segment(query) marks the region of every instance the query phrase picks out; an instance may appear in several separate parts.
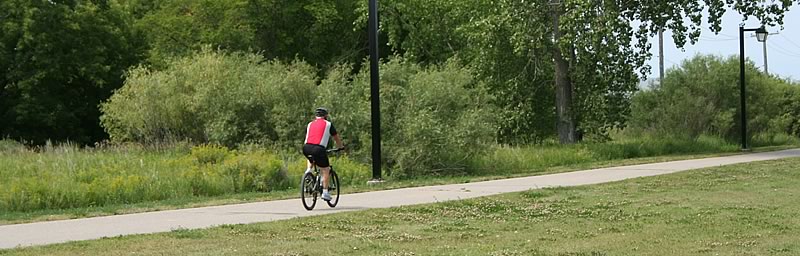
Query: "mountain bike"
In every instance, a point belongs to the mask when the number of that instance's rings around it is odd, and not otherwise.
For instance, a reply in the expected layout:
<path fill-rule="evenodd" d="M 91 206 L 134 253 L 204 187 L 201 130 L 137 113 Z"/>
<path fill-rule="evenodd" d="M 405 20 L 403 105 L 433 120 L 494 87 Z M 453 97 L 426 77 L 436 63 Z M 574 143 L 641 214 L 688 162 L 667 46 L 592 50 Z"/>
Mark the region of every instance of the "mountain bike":
<path fill-rule="evenodd" d="M 317 165 L 312 163 L 313 167 L 313 171 L 303 175 L 300 186 L 301 192 L 301 200 L 305 209 L 310 211 L 315 207 L 318 197 L 321 197 L 323 191 L 322 180 L 322 175 Z M 328 189 L 332 199 L 325 202 L 332 208 L 338 204 L 340 192 L 340 187 L 339 178 L 331 164 L 330 169 L 328 183 Z M 325 151 L 330 155 L 343 149 L 330 149 Z"/>

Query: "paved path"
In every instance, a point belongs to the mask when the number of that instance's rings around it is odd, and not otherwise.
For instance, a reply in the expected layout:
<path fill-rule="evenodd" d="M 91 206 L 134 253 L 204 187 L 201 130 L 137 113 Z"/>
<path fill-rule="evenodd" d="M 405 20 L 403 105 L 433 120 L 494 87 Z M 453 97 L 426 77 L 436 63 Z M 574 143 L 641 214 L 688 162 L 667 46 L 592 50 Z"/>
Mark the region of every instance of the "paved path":
<path fill-rule="evenodd" d="M 112 216 L 0 226 L 0 249 L 21 246 L 41 245 L 80 240 L 86 240 L 123 235 L 164 232 L 182 228 L 205 228 L 225 224 L 232 224 L 262 222 L 316 215 L 376 208 L 384 208 L 470 198 L 549 187 L 587 185 L 621 180 L 638 177 L 660 175 L 694 169 L 749 162 L 795 157 L 800 157 L 800 149 L 738 155 L 732 156 L 639 165 L 607 168 L 538 176 L 470 183 L 390 190 L 342 195 L 338 208 L 330 208 L 320 201 L 314 211 L 306 211 L 297 199 L 186 209 Z"/>

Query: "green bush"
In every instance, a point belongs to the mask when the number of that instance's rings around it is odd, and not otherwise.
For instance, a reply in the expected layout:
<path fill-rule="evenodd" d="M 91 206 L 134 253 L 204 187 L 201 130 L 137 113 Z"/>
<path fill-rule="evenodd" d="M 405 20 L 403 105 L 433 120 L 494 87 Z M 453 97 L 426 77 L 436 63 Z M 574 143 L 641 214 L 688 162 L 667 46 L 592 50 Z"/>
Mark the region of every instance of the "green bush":
<path fill-rule="evenodd" d="M 452 63 L 441 66 L 422 67 L 399 58 L 394 59 L 381 65 L 381 123 L 384 158 L 393 176 L 403 177 L 432 174 L 447 174 L 462 173 L 466 171 L 467 161 L 494 143 L 496 131 L 493 108 L 483 83 L 476 80 L 469 69 Z M 366 160 L 370 151 L 369 78 L 367 70 L 353 76 L 348 75 L 346 67 L 340 67 L 333 70 L 321 84 L 317 105 L 330 106 L 333 120 L 341 130 L 344 137 L 355 145 L 356 155 Z"/>
<path fill-rule="evenodd" d="M 165 70 L 151 70 L 141 66 L 131 70 L 125 85 L 101 106 L 103 114 L 101 122 L 113 141 L 134 141 L 148 143 L 188 139 L 196 143 L 217 143 L 231 147 L 244 142 L 253 142 L 285 146 L 298 144 L 302 137 L 306 120 L 310 116 L 315 94 L 316 69 L 300 61 L 288 64 L 275 61 L 266 61 L 258 55 L 237 53 L 229 54 L 204 50 L 191 57 L 171 60 Z"/>
<path fill-rule="evenodd" d="M 739 64 L 737 57 L 724 58 L 715 56 L 698 56 L 685 62 L 679 67 L 668 71 L 662 84 L 656 85 L 652 88 L 641 91 L 633 97 L 632 114 L 628 130 L 633 136 L 638 137 L 650 134 L 696 138 L 705 134 L 737 142 L 741 136 L 739 84 L 738 76 Z M 800 97 L 798 93 L 800 86 L 778 78 L 765 75 L 756 68 L 752 62 L 748 62 L 746 66 L 748 74 L 746 83 L 747 89 L 747 103 L 748 135 L 773 134 L 799 134 L 795 131 L 800 115 L 800 105 L 796 103 Z"/>

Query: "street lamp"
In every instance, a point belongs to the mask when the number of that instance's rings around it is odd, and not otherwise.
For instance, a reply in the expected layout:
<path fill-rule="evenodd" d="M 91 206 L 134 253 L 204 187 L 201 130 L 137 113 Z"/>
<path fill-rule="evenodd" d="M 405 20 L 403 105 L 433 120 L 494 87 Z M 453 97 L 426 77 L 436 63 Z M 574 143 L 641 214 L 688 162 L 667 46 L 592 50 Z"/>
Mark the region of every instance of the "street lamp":
<path fill-rule="evenodd" d="M 768 32 L 765 28 L 764 26 L 761 27 L 755 30 L 756 34 L 756 39 L 757 37 L 758 42 L 765 42 L 769 33 Z"/>
<path fill-rule="evenodd" d="M 745 75 L 745 61 L 744 56 L 745 52 L 744 43 L 744 32 L 749 31 L 755 31 L 758 42 L 765 42 L 767 37 L 768 33 L 764 26 L 758 28 L 750 29 L 745 29 L 742 23 L 739 28 L 740 54 L 740 106 L 741 116 L 740 114 L 741 122 L 741 138 L 742 150 L 746 151 L 750 149 L 747 144 L 747 129 L 746 106 Z"/>

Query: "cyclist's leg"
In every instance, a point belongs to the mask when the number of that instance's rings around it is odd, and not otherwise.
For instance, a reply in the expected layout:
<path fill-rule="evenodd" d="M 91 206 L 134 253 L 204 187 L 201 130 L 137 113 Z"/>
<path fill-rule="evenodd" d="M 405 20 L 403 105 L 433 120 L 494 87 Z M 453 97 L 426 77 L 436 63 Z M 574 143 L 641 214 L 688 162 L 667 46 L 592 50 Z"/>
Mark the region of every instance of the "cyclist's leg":
<path fill-rule="evenodd" d="M 305 144 L 307 145 L 304 145 L 302 151 L 303 155 L 307 158 L 307 166 L 306 173 L 310 173 L 311 172 L 313 167 L 314 167 L 314 155 L 316 154 L 315 150 L 316 151 L 314 146 L 309 145 Z"/>
<path fill-rule="evenodd" d="M 329 161 L 327 155 L 323 156 L 325 157 L 319 157 L 318 161 L 316 161 L 317 166 L 319 167 L 322 173 L 322 181 L 323 189 L 327 191 L 329 182 L 328 182 L 330 174 L 330 166 Z"/>
<path fill-rule="evenodd" d="M 308 159 L 307 162 L 307 166 L 306 173 L 310 173 L 312 171 L 313 165 L 312 160 Z"/>

